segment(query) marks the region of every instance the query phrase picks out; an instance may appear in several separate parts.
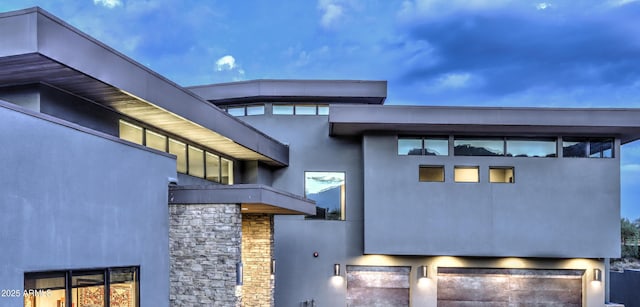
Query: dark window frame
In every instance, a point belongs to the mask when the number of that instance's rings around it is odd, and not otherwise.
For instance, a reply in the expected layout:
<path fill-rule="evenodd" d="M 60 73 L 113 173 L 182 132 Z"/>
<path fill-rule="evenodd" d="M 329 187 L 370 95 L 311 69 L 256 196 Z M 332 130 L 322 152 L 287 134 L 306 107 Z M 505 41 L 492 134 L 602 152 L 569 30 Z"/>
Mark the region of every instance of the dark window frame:
<path fill-rule="evenodd" d="M 23 277 L 23 291 L 53 289 L 48 287 L 40 289 L 27 289 L 27 280 L 35 280 L 45 278 L 48 276 L 57 276 L 60 278 L 64 277 L 65 284 L 63 288 L 55 288 L 55 290 L 65 290 L 65 307 L 72 307 L 73 295 L 73 289 L 79 287 L 74 287 L 73 282 L 74 272 L 79 275 L 83 273 L 101 273 L 103 277 L 104 295 L 103 300 L 106 307 L 110 307 L 111 291 L 110 293 L 111 279 L 111 272 L 115 270 L 129 269 L 134 271 L 135 295 L 134 307 L 138 307 L 141 306 L 140 289 L 140 266 L 116 266 L 118 267 L 96 268 L 90 268 L 44 271 L 32 271 L 24 272 Z M 26 298 L 27 300 L 27 296 L 23 296 L 23 305 Z M 75 302 L 75 306 L 78 306 L 77 302 Z"/>

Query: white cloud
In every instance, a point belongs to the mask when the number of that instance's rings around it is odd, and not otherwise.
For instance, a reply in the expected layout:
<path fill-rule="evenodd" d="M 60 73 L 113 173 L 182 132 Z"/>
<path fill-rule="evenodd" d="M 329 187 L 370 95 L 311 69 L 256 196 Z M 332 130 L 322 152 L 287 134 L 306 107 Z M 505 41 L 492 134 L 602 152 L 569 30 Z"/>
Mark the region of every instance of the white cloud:
<path fill-rule="evenodd" d="M 234 57 L 230 55 L 226 55 L 219 58 L 215 63 L 215 71 L 217 72 L 215 77 L 217 82 L 238 81 L 245 80 L 245 76 L 246 72 L 236 61 Z"/>
<path fill-rule="evenodd" d="M 331 0 L 318 0 L 318 7 L 322 13 L 321 22 L 320 20 L 321 25 L 325 28 L 330 28 L 334 26 L 339 20 L 343 15 L 344 11 L 344 7 L 335 2 Z"/>
<path fill-rule="evenodd" d="M 236 62 L 234 57 L 230 55 L 225 55 L 217 60 L 216 63 L 216 71 L 230 70 L 234 70 L 237 66 L 236 67 Z"/>
<path fill-rule="evenodd" d="M 96 5 L 101 5 L 108 8 L 114 8 L 118 6 L 122 6 L 122 4 L 121 0 L 93 0 L 93 3 Z"/>
<path fill-rule="evenodd" d="M 467 73 L 449 73 L 442 76 L 438 79 L 438 85 L 443 88 L 461 88 L 467 86 L 471 78 L 471 74 Z"/>
<path fill-rule="evenodd" d="M 544 2 L 542 2 L 537 4 L 536 5 L 536 9 L 539 10 L 544 10 L 550 8 L 552 5 L 548 3 Z"/>

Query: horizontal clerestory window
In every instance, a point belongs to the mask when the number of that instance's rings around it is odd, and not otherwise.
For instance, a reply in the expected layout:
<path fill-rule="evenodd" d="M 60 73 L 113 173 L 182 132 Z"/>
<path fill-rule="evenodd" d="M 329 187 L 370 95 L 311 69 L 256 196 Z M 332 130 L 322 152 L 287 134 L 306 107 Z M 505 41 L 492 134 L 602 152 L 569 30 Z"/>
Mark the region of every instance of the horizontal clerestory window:
<path fill-rule="evenodd" d="M 614 142 L 612 138 L 563 138 L 563 157 L 580 157 L 603 158 L 613 158 L 613 150 Z"/>
<path fill-rule="evenodd" d="M 329 115 L 329 106 L 325 104 L 280 104 L 274 103 L 272 106 L 272 114 L 275 115 Z"/>
<path fill-rule="evenodd" d="M 224 109 L 230 114 L 230 115 L 238 117 L 244 116 L 263 115 L 265 114 L 265 108 L 264 104 L 252 104 L 254 105 L 229 106 Z"/>
<path fill-rule="evenodd" d="M 442 156 L 448 155 L 449 143 L 448 138 L 444 137 L 398 137 L 398 155 L 419 155 Z"/>
<path fill-rule="evenodd" d="M 504 139 L 489 139 L 467 138 L 456 138 L 454 141 L 454 156 L 504 156 L 505 152 L 505 143 Z"/>
<path fill-rule="evenodd" d="M 147 129 L 122 120 L 120 120 L 120 137 L 125 140 L 129 141 L 161 151 L 167 152 L 176 156 L 176 167 L 178 172 L 224 184 L 233 184 L 234 180 L 233 170 L 234 164 L 233 160 L 225 158 L 194 145 L 188 144 L 179 140 L 169 137 L 158 132 Z"/>

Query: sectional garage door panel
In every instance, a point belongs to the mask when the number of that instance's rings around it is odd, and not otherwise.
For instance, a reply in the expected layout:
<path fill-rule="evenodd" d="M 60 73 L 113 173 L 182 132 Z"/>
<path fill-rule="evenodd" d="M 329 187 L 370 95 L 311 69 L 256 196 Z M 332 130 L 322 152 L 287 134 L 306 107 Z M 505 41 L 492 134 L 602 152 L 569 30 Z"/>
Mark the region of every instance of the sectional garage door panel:
<path fill-rule="evenodd" d="M 347 266 L 347 306 L 353 307 L 358 306 L 376 307 L 377 306 L 409 306 L 409 281 L 410 267 L 393 267 L 371 266 Z"/>
<path fill-rule="evenodd" d="M 582 300 L 583 270 L 544 270 L 522 269 L 485 269 L 463 268 L 438 268 L 438 306 L 569 306 L 582 306 Z"/>

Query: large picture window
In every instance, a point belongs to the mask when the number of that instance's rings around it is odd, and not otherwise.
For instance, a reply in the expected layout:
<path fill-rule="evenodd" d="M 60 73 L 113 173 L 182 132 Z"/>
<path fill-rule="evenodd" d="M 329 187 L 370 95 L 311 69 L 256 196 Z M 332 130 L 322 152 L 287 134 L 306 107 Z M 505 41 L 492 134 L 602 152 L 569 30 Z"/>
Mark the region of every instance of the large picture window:
<path fill-rule="evenodd" d="M 308 219 L 345 220 L 345 172 L 305 172 L 305 196 L 310 199 L 316 202 L 316 216 L 307 216 Z"/>
<path fill-rule="evenodd" d="M 79 306 L 103 307 L 120 306 L 135 307 L 139 306 L 139 283 L 138 267 L 127 267 L 123 268 L 110 268 L 102 269 L 25 273 L 24 282 L 25 295 L 24 302 L 24 307 L 54 307 Z"/>

